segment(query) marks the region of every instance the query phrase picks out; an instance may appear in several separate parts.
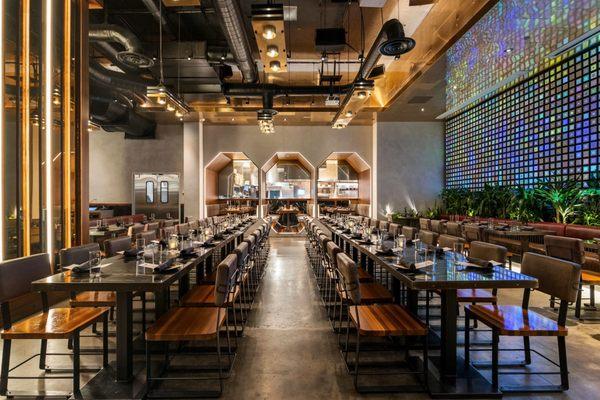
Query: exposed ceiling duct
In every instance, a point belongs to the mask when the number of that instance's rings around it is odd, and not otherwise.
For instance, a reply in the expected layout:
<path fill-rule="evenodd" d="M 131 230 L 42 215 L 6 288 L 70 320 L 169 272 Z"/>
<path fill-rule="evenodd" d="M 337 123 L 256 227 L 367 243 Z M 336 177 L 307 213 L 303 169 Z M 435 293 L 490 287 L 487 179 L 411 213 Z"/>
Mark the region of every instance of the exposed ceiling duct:
<path fill-rule="evenodd" d="M 162 29 L 170 35 L 175 36 L 172 31 L 167 20 L 161 13 L 161 12 L 153 0 L 142 0 L 142 2 L 150 12 L 157 21 L 161 23 Z M 163 0 L 158 0 L 161 1 Z"/>
<path fill-rule="evenodd" d="M 120 26 L 119 25 L 91 25 L 89 32 L 90 41 L 117 42 L 126 49 L 116 53 L 116 59 L 120 62 L 132 67 L 141 68 L 148 68 L 154 64 L 153 60 L 143 54 L 142 45 L 138 38 L 130 31 Z"/>
<path fill-rule="evenodd" d="M 334 94 L 344 94 L 352 89 L 352 85 L 328 86 L 283 86 L 275 84 L 246 84 L 226 83 L 222 85 L 224 96 L 241 97 L 262 97 L 266 93 L 270 93 L 273 97 L 286 96 L 328 96 Z"/>
<path fill-rule="evenodd" d="M 254 83 L 258 81 L 258 73 L 257 68 L 254 62 L 249 41 L 241 11 L 239 6 L 237 0 L 214 0 L 213 2 L 217 16 L 230 49 L 242 74 L 244 82 L 249 83 Z"/>

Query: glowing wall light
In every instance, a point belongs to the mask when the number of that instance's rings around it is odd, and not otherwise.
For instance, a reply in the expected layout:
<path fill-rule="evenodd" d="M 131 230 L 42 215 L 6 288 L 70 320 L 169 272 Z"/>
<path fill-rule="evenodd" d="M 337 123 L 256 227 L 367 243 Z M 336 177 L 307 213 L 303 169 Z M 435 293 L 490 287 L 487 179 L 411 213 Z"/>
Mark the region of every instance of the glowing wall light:
<path fill-rule="evenodd" d="M 46 222 L 46 250 L 52 263 L 53 244 L 52 199 L 52 169 L 53 165 L 52 160 L 52 139 L 53 117 L 52 113 L 53 99 L 52 70 L 53 72 L 52 47 L 52 22 L 53 0 L 46 0 L 44 3 L 44 62 L 43 66 L 44 70 L 44 98 L 45 138 L 45 188 Z"/>
<path fill-rule="evenodd" d="M 4 96 L 2 92 L 0 96 L 0 173 L 0 182 L 4 182 L 4 151 L 3 147 L 4 139 L 3 132 L 4 134 Z M 4 52 L 4 37 L 3 33 L 4 25 L 3 27 L 4 11 L 4 1 L 0 0 L 0 86 L 4 91 L 4 62 L 3 58 Z M 4 187 L 3 183 L 0 187 L 0 261 L 4 260 L 4 205 L 3 201 L 4 197 Z"/>

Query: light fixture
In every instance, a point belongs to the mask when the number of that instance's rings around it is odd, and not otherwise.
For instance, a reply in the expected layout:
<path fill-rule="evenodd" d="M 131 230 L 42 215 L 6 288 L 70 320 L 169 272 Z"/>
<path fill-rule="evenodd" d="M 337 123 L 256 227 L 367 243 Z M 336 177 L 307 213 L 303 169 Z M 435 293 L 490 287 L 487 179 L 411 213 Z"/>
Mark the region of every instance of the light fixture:
<path fill-rule="evenodd" d="M 420 110 L 421 112 L 425 112 L 425 108 L 421 108 Z"/>
<path fill-rule="evenodd" d="M 275 26 L 271 25 L 264 25 L 263 28 L 262 36 L 267 40 L 271 40 L 275 38 L 276 36 L 276 30 Z"/>
<path fill-rule="evenodd" d="M 279 61 L 275 60 L 273 61 L 271 61 L 269 65 L 271 70 L 274 72 L 278 72 L 281 68 L 281 65 Z"/>
<path fill-rule="evenodd" d="M 505 49 L 505 53 L 507 53 L 507 54 L 512 52 L 513 50 L 513 48 L 509 48 L 511 47 Z"/>
<path fill-rule="evenodd" d="M 4 118 L 0 118 L 0 179 L 4 179 L 4 165 L 3 161 L 4 143 Z M 0 185 L 0 232 L 4 233 L 4 190 L 5 184 Z M 3 22 L 4 18 L 0 18 L 0 54 L 4 54 L 4 26 Z M 4 62 L 0 62 L 0 87 L 4 88 Z M 4 241 L 2 237 L 0 237 L 0 261 L 4 260 Z M 4 17 L 4 0 L 0 0 L 0 15 Z M 0 110 L 4 110 L 4 94 L 0 98 Z"/>
<path fill-rule="evenodd" d="M 357 93 L 357 97 L 360 99 L 365 99 L 367 96 L 367 92 L 363 91 L 361 91 Z"/>
<path fill-rule="evenodd" d="M 325 52 L 323 52 L 321 56 L 321 61 L 323 62 L 327 60 L 327 53 Z"/>
<path fill-rule="evenodd" d="M 55 105 L 60 105 L 61 103 L 60 92 L 59 90 L 55 88 L 53 91 L 52 102 Z"/>
<path fill-rule="evenodd" d="M 171 104 L 169 102 L 166 106 L 167 111 L 171 112 L 175 111 L 175 107 Z"/>
<path fill-rule="evenodd" d="M 54 228 L 52 210 L 53 210 L 52 193 L 53 195 L 52 168 L 52 142 L 53 116 L 52 101 L 53 87 L 52 83 L 53 69 L 53 11 L 54 9 L 52 0 L 47 0 L 42 4 L 45 4 L 44 15 L 45 22 L 44 29 L 44 84 L 45 100 L 44 104 L 45 134 L 45 204 L 46 211 L 45 216 L 45 229 L 46 251 L 50 259 L 50 263 L 53 264 L 54 254 L 53 256 Z"/>
<path fill-rule="evenodd" d="M 181 111 L 177 110 L 175 112 L 175 116 L 179 118 L 182 118 L 183 117 L 183 113 Z"/>
<path fill-rule="evenodd" d="M 276 109 L 268 108 L 262 108 L 257 113 L 257 117 L 259 128 L 262 134 L 269 135 L 274 133 L 274 129 L 273 118 L 277 113 Z"/>
<path fill-rule="evenodd" d="M 270 45 L 268 46 L 267 47 L 267 53 L 265 54 L 271 58 L 273 58 L 278 57 L 279 53 L 279 51 L 278 46 L 274 45 Z"/>
<path fill-rule="evenodd" d="M 351 111 L 347 111 L 345 115 L 347 117 L 351 117 L 353 116 L 353 112 Z"/>

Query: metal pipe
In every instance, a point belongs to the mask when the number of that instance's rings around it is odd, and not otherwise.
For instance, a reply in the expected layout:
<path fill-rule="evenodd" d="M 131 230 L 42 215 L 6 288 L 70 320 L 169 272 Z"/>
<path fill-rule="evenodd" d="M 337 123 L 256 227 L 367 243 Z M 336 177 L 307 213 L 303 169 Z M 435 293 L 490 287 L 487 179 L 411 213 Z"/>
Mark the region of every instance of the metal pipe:
<path fill-rule="evenodd" d="M 131 32 L 123 27 L 116 25 L 107 24 L 103 25 L 93 25 L 90 27 L 89 34 L 90 41 L 101 42 L 116 42 L 123 46 L 125 50 L 120 52 L 116 52 L 115 57 L 118 61 L 135 68 L 146 68 L 153 65 L 153 60 L 143 54 L 143 48 L 141 43 L 137 37 Z"/>
<path fill-rule="evenodd" d="M 226 96 L 239 97 L 262 97 L 265 92 L 271 93 L 275 97 L 287 95 L 292 96 L 300 96 L 321 95 L 326 96 L 334 94 L 344 94 L 351 90 L 352 84 L 336 86 L 282 86 L 275 84 L 250 84 L 226 83 L 222 85 L 223 94 Z"/>
<path fill-rule="evenodd" d="M 154 2 L 154 0 L 142 0 L 143 5 L 144 4 L 154 17 L 155 19 L 161 23 L 165 32 L 174 37 L 175 37 L 166 18 L 162 15 L 159 9 Z M 161 1 L 163 0 L 158 0 Z"/>
<path fill-rule="evenodd" d="M 229 47 L 236 60 L 245 82 L 250 83 L 254 83 L 258 81 L 258 71 L 253 59 L 250 44 L 241 11 L 236 0 L 214 0 L 213 3 L 221 26 Z"/>

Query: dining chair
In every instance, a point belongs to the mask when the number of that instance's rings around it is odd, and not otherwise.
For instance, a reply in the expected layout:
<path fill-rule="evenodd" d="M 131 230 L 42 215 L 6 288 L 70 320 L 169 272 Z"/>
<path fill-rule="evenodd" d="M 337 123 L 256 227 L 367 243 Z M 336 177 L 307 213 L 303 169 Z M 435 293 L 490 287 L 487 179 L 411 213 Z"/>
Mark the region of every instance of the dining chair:
<path fill-rule="evenodd" d="M 463 227 L 463 231 L 465 240 L 470 244 L 473 241 L 478 241 L 482 242 L 483 241 L 483 237 L 480 226 L 477 224 L 465 224 Z"/>
<path fill-rule="evenodd" d="M 460 223 L 454 222 L 447 222 L 446 225 L 446 234 L 453 236 L 459 237 L 463 237 L 462 230 L 462 226 Z"/>
<path fill-rule="evenodd" d="M 157 240 L 157 236 L 156 231 L 152 230 L 150 231 L 145 231 L 137 234 L 136 239 L 144 239 L 146 244 L 146 245 L 155 240 Z"/>
<path fill-rule="evenodd" d="M 378 228 L 379 221 L 376 219 L 369 219 L 369 226 L 372 228 Z"/>
<path fill-rule="evenodd" d="M 413 240 L 417 237 L 418 231 L 418 229 L 414 227 L 407 226 L 403 226 L 401 230 L 403 236 L 408 240 Z"/>
<path fill-rule="evenodd" d="M 445 233 L 445 222 L 444 222 L 440 220 L 432 220 L 430 221 L 431 225 L 431 230 L 441 235 L 441 234 Z"/>
<path fill-rule="evenodd" d="M 145 225 L 144 225 L 136 223 L 130 227 L 129 226 L 127 236 L 128 234 L 129 238 L 134 238 L 138 235 L 137 234 L 142 232 L 146 230 Z"/>
<path fill-rule="evenodd" d="M 394 237 L 400 233 L 401 233 L 401 228 L 399 224 L 395 223 L 390 223 L 389 225 L 388 232 Z"/>
<path fill-rule="evenodd" d="M 426 325 L 409 311 L 406 307 L 394 303 L 365 302 L 362 289 L 356 265 L 353 260 L 344 253 L 337 253 L 337 265 L 340 275 L 341 289 L 348 301 L 346 340 L 345 347 L 342 351 L 348 371 L 353 374 L 355 390 L 360 393 L 421 392 L 427 390 L 428 374 L 428 329 Z M 361 366 L 361 337 L 420 337 L 423 343 L 422 348 L 423 366 L 421 371 L 407 371 L 397 372 L 389 370 L 375 373 L 380 377 L 384 375 L 420 375 L 422 381 L 415 385 L 399 385 L 395 384 L 386 386 L 380 385 L 361 385 L 359 381 Z M 350 365 L 348 358 L 351 351 L 349 339 L 351 324 L 356 330 L 356 342 L 354 352 L 354 362 Z M 408 357 L 408 347 L 404 351 Z M 366 373 L 361 375 L 374 375 Z M 363 367 L 368 366 L 363 362 Z"/>
<path fill-rule="evenodd" d="M 154 382 L 181 380 L 187 382 L 195 382 L 213 379 L 207 375 L 206 367 L 197 368 L 187 365 L 173 370 L 185 370 L 185 377 L 163 376 L 168 372 L 175 357 L 170 356 L 169 344 L 174 342 L 180 345 L 186 342 L 199 342 L 216 340 L 218 390 L 206 390 L 194 392 L 187 390 L 183 393 L 173 393 L 167 394 L 161 391 L 161 398 L 193 398 L 220 397 L 223 390 L 223 381 L 226 377 L 224 372 L 232 370 L 233 362 L 227 314 L 231 296 L 232 278 L 238 271 L 236 255 L 230 255 L 217 266 L 217 277 L 211 293 L 203 307 L 190 307 L 182 306 L 173 308 L 159 318 L 146 332 L 146 381 L 144 398 L 152 398 L 152 394 Z M 152 347 L 154 343 L 161 344 L 164 351 L 164 363 L 159 376 L 152 376 Z M 224 370 L 222 363 L 222 354 L 220 334 L 224 326 L 226 330 L 228 365 Z M 176 356 L 189 356 L 196 359 L 201 353 L 197 351 L 186 352 L 178 350 Z M 190 377 L 190 372 L 201 371 L 201 375 Z"/>
<path fill-rule="evenodd" d="M 160 222 L 150 222 L 145 225 L 145 230 L 149 232 L 153 231 L 158 233 L 158 232 L 160 228 Z"/>
<path fill-rule="evenodd" d="M 121 237 L 110 239 L 104 241 L 104 250 L 106 257 L 111 257 L 115 256 L 119 252 L 127 250 L 131 248 L 132 243 L 132 239 L 128 236 L 123 236 L 125 237 Z"/>
<path fill-rule="evenodd" d="M 183 236 L 187 236 L 189 233 L 190 228 L 188 223 L 182 223 L 184 224 L 179 224 L 176 226 L 178 235 Z"/>
<path fill-rule="evenodd" d="M 419 218 L 419 228 L 422 230 L 426 230 L 431 231 L 431 220 L 426 218 Z"/>
<path fill-rule="evenodd" d="M 576 300 L 581 276 L 581 265 L 572 262 L 544 255 L 527 252 L 522 258 L 521 273 L 538 279 L 538 291 L 560 299 L 559 313 L 556 321 L 529 309 L 531 289 L 524 289 L 522 305 L 465 305 L 465 367 L 470 364 L 470 337 L 469 319 L 475 319 L 488 326 L 492 331 L 492 361 L 472 363 L 478 368 L 492 368 L 492 389 L 504 392 L 534 393 L 563 391 L 569 388 L 566 341 L 568 331 L 566 324 L 568 305 Z M 522 376 L 542 374 L 546 377 L 550 375 L 560 375 L 560 385 L 525 385 L 521 386 L 511 385 L 499 386 L 500 367 L 510 368 L 502 375 L 511 375 L 511 372 Z M 523 347 L 524 361 L 499 363 L 499 348 L 500 336 L 523 337 Z M 535 336 L 556 337 L 558 344 L 558 364 L 530 347 L 530 338 Z M 559 368 L 559 372 L 547 371 L 514 371 L 514 368 L 529 366 L 532 362 L 531 353 L 535 353 Z M 515 354 L 516 349 L 502 349 Z"/>
<path fill-rule="evenodd" d="M 600 284 L 600 272 L 590 270 L 586 269 L 586 256 L 584 243 L 582 239 L 561 236 L 547 235 L 544 238 L 545 253 L 549 256 L 573 262 L 582 266 L 581 281 L 579 284 L 579 290 L 575 307 L 575 317 L 582 320 L 581 313 L 583 295 L 583 286 L 589 286 L 590 290 L 590 303 L 594 303 L 595 286 Z M 550 307 L 555 308 L 555 300 L 552 296 L 550 299 Z"/>
<path fill-rule="evenodd" d="M 420 230 L 418 234 L 419 239 L 424 243 L 430 248 L 436 248 L 439 235 L 439 234 L 436 233 L 431 231 L 424 230 Z"/>
<path fill-rule="evenodd" d="M 45 278 L 52 274 L 49 255 L 43 253 L 31 256 L 0 262 L 0 307 L 2 315 L 2 329 L 0 336 L 3 346 L 0 373 L 0 395 L 10 397 L 42 397 L 48 394 L 38 392 L 32 393 L 8 391 L 8 379 L 31 379 L 35 380 L 64 379 L 70 377 L 63 375 L 52 376 L 51 372 L 72 372 L 72 393 L 62 395 L 68 398 L 73 395 L 78 396 L 80 389 L 80 374 L 82 370 L 80 363 L 80 332 L 96 322 L 101 322 L 103 326 L 103 336 L 102 368 L 108 367 L 108 307 L 49 308 L 47 293 L 41 293 L 42 311 L 17 322 L 12 321 L 10 303 L 20 297 L 31 293 L 31 282 Z M 13 340 L 37 340 L 40 339 L 40 351 L 24 361 L 15 364 L 10 368 L 11 349 Z M 39 358 L 38 368 L 45 372 L 40 376 L 9 376 L 12 372 L 34 358 Z M 50 339 L 67 339 L 73 343 L 73 352 L 61 353 L 50 353 L 46 350 Z M 46 365 L 47 356 L 63 356 L 72 357 L 73 369 L 56 370 Z M 84 368 L 87 372 L 98 371 L 99 369 Z"/>
<path fill-rule="evenodd" d="M 454 249 L 454 245 L 459 243 L 465 245 L 463 244 L 467 242 L 462 238 L 445 234 L 441 234 L 438 238 L 438 243 L 440 247 L 449 249 L 453 250 Z"/>
<path fill-rule="evenodd" d="M 384 230 L 388 230 L 389 226 L 389 222 L 385 221 L 379 221 L 378 226 L 379 230 L 383 231 Z"/>

